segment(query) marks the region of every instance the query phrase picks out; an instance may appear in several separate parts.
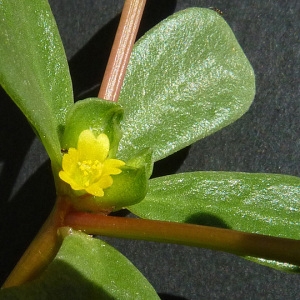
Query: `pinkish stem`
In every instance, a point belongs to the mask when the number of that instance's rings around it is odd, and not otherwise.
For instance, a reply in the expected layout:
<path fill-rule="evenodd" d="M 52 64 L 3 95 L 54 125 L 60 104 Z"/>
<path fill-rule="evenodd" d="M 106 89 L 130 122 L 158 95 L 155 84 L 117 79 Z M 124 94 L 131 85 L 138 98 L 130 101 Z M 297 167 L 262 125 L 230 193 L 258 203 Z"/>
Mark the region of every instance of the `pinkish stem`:
<path fill-rule="evenodd" d="M 123 82 L 130 57 L 137 33 L 146 2 L 146 0 L 126 0 L 124 6 L 115 39 L 112 48 L 107 66 L 98 96 L 100 98 L 117 102 Z"/>

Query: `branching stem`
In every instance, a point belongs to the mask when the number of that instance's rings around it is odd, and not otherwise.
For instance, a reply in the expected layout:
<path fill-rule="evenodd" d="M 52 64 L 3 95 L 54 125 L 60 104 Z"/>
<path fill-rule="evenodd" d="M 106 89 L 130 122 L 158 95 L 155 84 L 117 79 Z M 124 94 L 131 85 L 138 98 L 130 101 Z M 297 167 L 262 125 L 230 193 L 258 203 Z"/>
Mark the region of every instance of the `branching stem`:
<path fill-rule="evenodd" d="M 126 0 L 124 6 L 115 39 L 112 48 L 104 76 L 98 96 L 100 98 L 116 102 L 118 99 L 125 75 L 126 70 L 130 57 L 131 52 L 135 41 L 143 11 L 145 6 L 146 0 Z"/>

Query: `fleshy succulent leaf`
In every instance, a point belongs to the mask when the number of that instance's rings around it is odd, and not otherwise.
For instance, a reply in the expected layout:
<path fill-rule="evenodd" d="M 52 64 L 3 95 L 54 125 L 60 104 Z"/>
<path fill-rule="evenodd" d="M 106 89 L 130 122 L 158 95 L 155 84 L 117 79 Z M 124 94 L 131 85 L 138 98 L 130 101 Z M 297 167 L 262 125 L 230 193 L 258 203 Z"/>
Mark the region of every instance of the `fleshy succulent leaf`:
<path fill-rule="evenodd" d="M 241 231 L 294 239 L 300 240 L 300 178 L 291 176 L 274 174 L 259 174 L 224 172 L 192 172 L 156 178 L 149 181 L 149 190 L 144 200 L 137 204 L 129 207 L 130 211 L 143 218 L 196 224 L 227 228 Z M 284 270 L 299 271 L 295 266 L 272 261 L 250 258 L 263 264 Z"/>
<path fill-rule="evenodd" d="M 59 140 L 64 125 L 66 112 L 73 103 L 72 86 L 64 50 L 52 12 L 46 0 L 34 0 L 29 2 L 25 0 L 15 1 L 5 0 L 0 2 L 0 13 L 1 17 L 0 28 L 0 38 L 1 42 L 0 53 L 0 83 L 12 99 L 22 111 L 42 141 L 53 163 L 59 164 L 61 158 Z"/>
<path fill-rule="evenodd" d="M 0 297 L 4 299 L 75 299 L 159 299 L 154 289 L 141 273 L 134 267 L 130 261 L 119 252 L 105 242 L 93 238 L 85 234 L 73 231 L 73 233 L 65 238 L 61 247 L 57 255 L 53 261 L 39 278 L 30 283 L 17 287 L 5 289 L 0 291 Z"/>
<path fill-rule="evenodd" d="M 254 97 L 255 89 L 255 80 L 252 68 L 229 26 L 219 14 L 212 10 L 199 8 L 191 8 L 175 14 L 160 23 L 143 36 L 136 44 L 132 53 L 119 100 L 125 111 L 122 123 L 123 136 L 119 147 L 120 158 L 125 160 L 132 157 L 144 148 L 152 148 L 154 161 L 161 159 L 233 122 L 247 111 Z"/>

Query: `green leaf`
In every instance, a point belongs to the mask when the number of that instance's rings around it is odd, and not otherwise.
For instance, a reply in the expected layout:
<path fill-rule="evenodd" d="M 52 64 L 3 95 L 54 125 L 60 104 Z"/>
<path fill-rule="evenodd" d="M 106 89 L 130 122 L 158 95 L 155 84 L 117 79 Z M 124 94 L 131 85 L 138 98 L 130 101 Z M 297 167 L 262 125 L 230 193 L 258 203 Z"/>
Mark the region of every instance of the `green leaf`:
<path fill-rule="evenodd" d="M 149 190 L 145 199 L 138 204 L 130 207 L 132 212 L 144 218 L 217 226 L 249 232 L 296 239 L 300 239 L 300 178 L 291 176 L 274 174 L 260 174 L 225 172 L 215 172 L 196 172 L 177 174 L 157 178 L 149 180 Z"/>
<path fill-rule="evenodd" d="M 145 199 L 139 203 L 130 207 L 129 210 L 142 218 L 198 224 L 232 229 L 242 231 L 300 240 L 300 178 L 286 175 L 237 173 L 225 172 L 192 172 L 151 179 L 149 183 L 149 191 Z M 273 267 L 293 270 L 294 267 L 267 260 L 252 259 L 259 262 Z"/>
<path fill-rule="evenodd" d="M 0 83 L 12 99 L 20 108 L 42 141 L 52 161 L 57 163 L 61 160 L 59 139 L 62 128 L 64 124 L 66 112 L 73 102 L 72 87 L 66 58 L 61 40 L 51 10 L 47 1 L 43 0 L 33 0 L 29 2 L 25 0 L 14 1 L 6 0 L 0 1 L 0 13 L 1 17 L 0 28 Z"/>
<path fill-rule="evenodd" d="M 129 260 L 116 250 L 103 241 L 95 239 L 82 233 L 74 232 L 65 238 L 59 252 L 54 260 L 47 268 L 40 278 L 28 284 L 18 287 L 1 290 L 0 295 L 0 299 L 55 299 L 59 300 L 72 299 L 147 299 L 159 299 L 154 289 L 144 277 L 132 264 Z"/>
<path fill-rule="evenodd" d="M 119 150 L 122 159 L 128 159 L 144 148 L 152 148 L 154 161 L 161 159 L 233 122 L 247 111 L 254 97 L 255 89 L 255 80 L 252 68 L 230 28 L 220 15 L 211 9 L 192 8 L 177 13 L 163 21 L 147 33 L 139 40 L 134 48 L 127 71 L 119 102 L 124 107 L 124 118 L 121 124 L 123 132 Z"/>

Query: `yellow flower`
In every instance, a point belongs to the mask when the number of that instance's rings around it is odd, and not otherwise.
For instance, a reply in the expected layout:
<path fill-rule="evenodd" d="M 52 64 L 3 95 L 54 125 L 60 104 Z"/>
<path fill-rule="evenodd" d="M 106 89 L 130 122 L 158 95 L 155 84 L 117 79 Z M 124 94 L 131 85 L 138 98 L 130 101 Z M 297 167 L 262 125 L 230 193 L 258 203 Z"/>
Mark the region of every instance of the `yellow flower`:
<path fill-rule="evenodd" d="M 83 130 L 79 136 L 77 148 L 69 148 L 68 153 L 64 154 L 62 162 L 62 171 L 59 172 L 59 177 L 71 186 L 73 190 L 83 190 L 92 195 L 101 197 L 105 194 L 103 190 L 109 187 L 113 184 L 113 180 L 110 175 L 120 174 L 122 172 L 120 167 L 126 164 L 122 161 L 117 159 L 110 159 L 108 156 L 110 145 L 107 135 L 103 133 L 95 137 L 91 130 Z"/>

